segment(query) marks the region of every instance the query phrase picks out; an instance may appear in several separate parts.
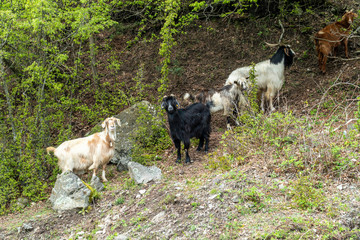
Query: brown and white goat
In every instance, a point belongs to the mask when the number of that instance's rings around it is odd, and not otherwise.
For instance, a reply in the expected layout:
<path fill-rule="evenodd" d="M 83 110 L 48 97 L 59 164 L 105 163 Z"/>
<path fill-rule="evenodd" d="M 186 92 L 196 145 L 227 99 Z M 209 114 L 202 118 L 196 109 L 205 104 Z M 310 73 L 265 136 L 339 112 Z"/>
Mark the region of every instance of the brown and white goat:
<path fill-rule="evenodd" d="M 315 40 L 314 38 L 316 50 L 318 57 L 318 61 L 319 67 L 322 73 L 326 73 L 326 64 L 328 56 L 335 54 L 334 49 L 343 44 L 345 48 L 345 54 L 348 58 L 348 37 L 350 32 L 350 28 L 353 22 L 354 17 L 355 18 L 359 16 L 351 10 L 352 11 L 346 11 L 341 20 L 334 23 L 328 25 L 324 28 L 315 34 Z"/>
<path fill-rule="evenodd" d="M 107 182 L 105 175 L 105 168 L 108 162 L 110 161 L 114 154 L 115 149 L 116 131 L 116 123 L 121 126 L 120 120 L 114 117 L 110 118 L 106 118 L 102 124 L 104 131 L 82 138 L 75 139 L 64 142 L 56 148 L 52 147 L 47 147 L 47 153 L 54 152 L 54 154 L 58 159 L 58 164 L 62 172 L 69 171 L 67 170 L 74 171 L 93 170 L 93 177 L 96 176 L 96 171 L 101 164 L 103 169 L 102 174 L 102 178 L 103 182 Z"/>

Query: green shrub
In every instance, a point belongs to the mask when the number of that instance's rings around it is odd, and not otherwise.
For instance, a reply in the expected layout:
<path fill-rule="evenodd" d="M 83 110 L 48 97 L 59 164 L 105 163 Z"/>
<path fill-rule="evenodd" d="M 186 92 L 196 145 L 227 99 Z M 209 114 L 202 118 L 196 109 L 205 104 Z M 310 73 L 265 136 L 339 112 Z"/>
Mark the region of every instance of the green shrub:
<path fill-rule="evenodd" d="M 168 132 L 165 126 L 165 121 L 160 111 L 158 110 L 152 109 L 145 106 L 140 106 L 140 115 L 137 120 L 138 126 L 140 126 L 134 134 L 133 138 L 135 142 L 134 147 L 132 150 L 132 160 L 144 165 L 153 165 L 156 161 L 161 160 L 161 154 L 172 145 L 172 142 Z"/>
<path fill-rule="evenodd" d="M 289 187 L 289 194 L 291 197 L 294 207 L 299 208 L 305 210 L 324 210 L 326 202 L 325 201 L 326 198 L 322 189 L 315 188 L 320 185 L 316 184 L 318 183 L 313 183 L 312 179 L 308 176 L 303 176 L 299 175 L 297 180 L 292 182 Z"/>

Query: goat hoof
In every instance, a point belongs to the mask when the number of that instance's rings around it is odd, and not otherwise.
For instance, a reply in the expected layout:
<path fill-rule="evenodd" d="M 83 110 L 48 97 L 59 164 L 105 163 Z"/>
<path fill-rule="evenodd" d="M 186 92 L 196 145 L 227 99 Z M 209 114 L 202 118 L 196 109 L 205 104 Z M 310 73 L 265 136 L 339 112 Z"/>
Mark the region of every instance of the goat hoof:
<path fill-rule="evenodd" d="M 182 163 L 181 162 L 181 159 L 177 159 L 175 162 L 178 164 Z"/>
<path fill-rule="evenodd" d="M 185 163 L 185 164 L 189 164 L 194 162 L 193 161 L 189 159 L 187 159 Z"/>

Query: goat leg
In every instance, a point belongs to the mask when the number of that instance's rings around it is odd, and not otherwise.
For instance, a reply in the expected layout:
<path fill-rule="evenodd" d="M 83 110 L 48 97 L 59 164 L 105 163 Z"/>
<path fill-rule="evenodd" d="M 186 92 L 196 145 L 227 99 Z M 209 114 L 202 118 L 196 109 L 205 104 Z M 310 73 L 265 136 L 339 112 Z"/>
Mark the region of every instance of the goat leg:
<path fill-rule="evenodd" d="M 232 117 L 228 116 L 227 117 L 227 130 L 231 130 L 230 122 L 230 118 Z"/>
<path fill-rule="evenodd" d="M 184 142 L 184 147 L 186 154 L 186 159 L 185 163 L 190 163 L 191 161 L 190 157 L 188 153 L 190 145 L 190 139 L 185 139 Z"/>
<path fill-rule="evenodd" d="M 174 140 L 174 144 L 177 149 L 177 158 L 176 163 L 180 163 L 181 161 L 181 144 L 180 140 Z"/>
<path fill-rule="evenodd" d="M 190 157 L 188 153 L 188 149 L 185 149 L 186 156 L 186 160 L 185 163 L 191 163 L 191 161 Z"/>
<path fill-rule="evenodd" d="M 200 139 L 199 144 L 197 150 L 197 151 L 201 151 L 201 150 L 203 147 L 204 142 L 204 138 L 202 137 L 198 138 Z"/>
<path fill-rule="evenodd" d="M 105 176 L 105 172 L 106 164 L 104 164 L 102 168 L 103 168 L 102 171 L 102 178 L 103 182 L 107 182 L 108 181 Z"/>
<path fill-rule="evenodd" d="M 209 137 L 208 135 L 205 139 L 205 149 L 204 150 L 206 154 L 208 151 L 209 146 L 208 148 L 209 145 Z"/>
<path fill-rule="evenodd" d="M 274 106 L 273 105 L 273 98 L 271 95 L 269 101 L 270 108 L 270 112 L 274 112 L 275 110 Z"/>
<path fill-rule="evenodd" d="M 93 170 L 93 174 L 92 178 L 95 178 L 96 176 L 96 174 L 97 168 L 94 168 Z"/>

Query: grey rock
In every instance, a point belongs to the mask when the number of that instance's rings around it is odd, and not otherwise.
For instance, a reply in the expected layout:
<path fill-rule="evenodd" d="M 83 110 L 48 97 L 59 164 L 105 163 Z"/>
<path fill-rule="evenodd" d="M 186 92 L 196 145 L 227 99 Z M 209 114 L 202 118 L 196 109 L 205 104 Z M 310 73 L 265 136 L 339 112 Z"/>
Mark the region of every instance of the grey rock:
<path fill-rule="evenodd" d="M 162 174 L 160 169 L 155 166 L 147 167 L 140 164 L 136 162 L 129 162 L 128 165 L 129 173 L 132 179 L 134 179 L 135 183 L 139 184 L 143 184 L 147 183 L 151 181 L 156 181 L 161 179 L 162 178 Z"/>
<path fill-rule="evenodd" d="M 104 190 L 104 184 L 100 181 L 99 177 L 95 176 L 93 176 L 90 183 L 91 186 L 96 189 L 97 192 L 100 192 Z"/>
<path fill-rule="evenodd" d="M 33 230 L 33 226 L 29 223 L 23 223 L 22 228 L 26 231 L 32 231 Z"/>
<path fill-rule="evenodd" d="M 26 198 L 21 197 L 17 199 L 17 204 L 20 208 L 24 208 L 29 204 L 29 200 Z"/>
<path fill-rule="evenodd" d="M 117 170 L 119 171 L 128 170 L 128 163 L 132 160 L 131 156 L 131 152 L 133 148 L 134 142 L 133 138 L 138 129 L 143 126 L 137 121 L 144 109 L 147 109 L 150 114 L 154 117 L 158 116 L 156 110 L 155 112 L 155 107 L 151 105 L 148 101 L 142 101 L 126 109 L 119 114 L 113 117 L 120 119 L 121 123 L 121 127 L 117 127 L 117 139 L 115 142 L 115 152 L 114 156 L 111 160 L 111 162 L 117 165 Z M 145 124 L 149 127 L 149 132 L 152 124 L 150 122 Z"/>
<path fill-rule="evenodd" d="M 90 189 L 87 188 L 83 183 L 80 178 L 73 173 L 68 171 L 58 176 L 53 189 L 50 197 L 50 201 L 54 210 L 61 211 L 74 209 L 81 208 L 85 208 L 89 206 L 89 197 L 91 193 Z"/>
<path fill-rule="evenodd" d="M 117 235 L 114 239 L 115 240 L 128 240 L 129 239 L 126 235 L 120 234 L 121 235 Z"/>
<path fill-rule="evenodd" d="M 157 215 L 152 218 L 152 222 L 155 223 L 160 223 L 165 217 L 165 212 L 163 211 L 157 214 Z"/>

